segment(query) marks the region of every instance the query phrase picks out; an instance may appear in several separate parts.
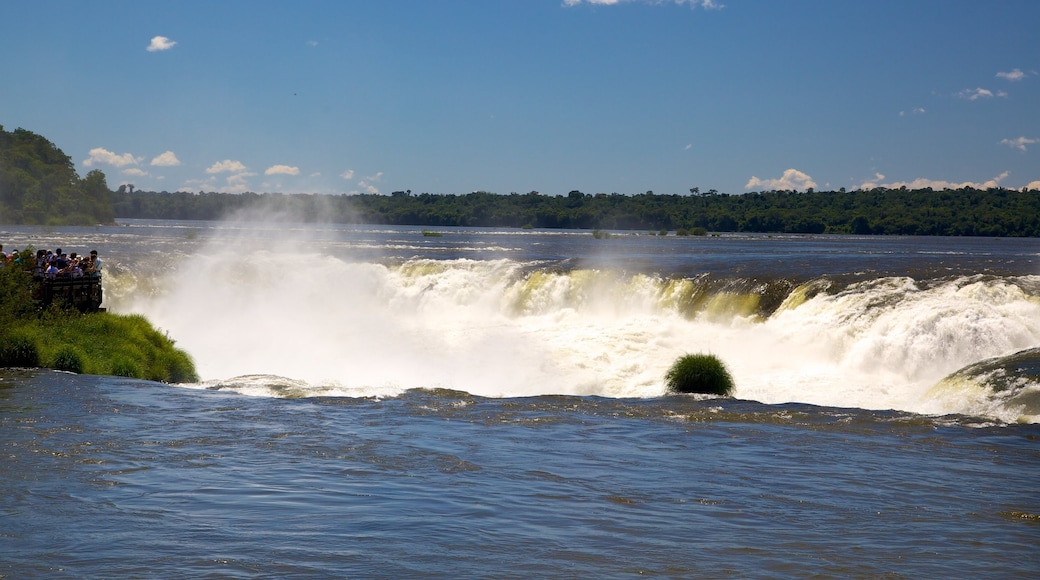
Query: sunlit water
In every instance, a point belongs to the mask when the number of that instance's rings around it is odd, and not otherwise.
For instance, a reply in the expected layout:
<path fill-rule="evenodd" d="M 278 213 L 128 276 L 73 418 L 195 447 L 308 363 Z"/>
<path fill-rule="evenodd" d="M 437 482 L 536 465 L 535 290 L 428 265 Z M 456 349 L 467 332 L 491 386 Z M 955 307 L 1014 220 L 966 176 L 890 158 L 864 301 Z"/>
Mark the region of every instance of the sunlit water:
<path fill-rule="evenodd" d="M 1040 570 L 1040 502 L 1034 488 L 1040 472 L 1040 374 L 1033 349 L 1040 345 L 1040 248 L 1035 240 L 766 236 L 687 238 L 624 235 L 598 241 L 588 232 L 446 229 L 436 238 L 415 228 L 136 222 L 113 228 L 0 230 L 5 248 L 24 244 L 99 250 L 106 260 L 105 305 L 114 312 L 145 314 L 193 356 L 204 382 L 194 385 L 170 385 L 42 371 L 0 370 L 0 575 L 147 576 L 559 577 L 880 576 L 1034 577 Z M 684 352 L 712 352 L 726 362 L 738 383 L 735 398 L 666 395 L 663 374 Z"/>

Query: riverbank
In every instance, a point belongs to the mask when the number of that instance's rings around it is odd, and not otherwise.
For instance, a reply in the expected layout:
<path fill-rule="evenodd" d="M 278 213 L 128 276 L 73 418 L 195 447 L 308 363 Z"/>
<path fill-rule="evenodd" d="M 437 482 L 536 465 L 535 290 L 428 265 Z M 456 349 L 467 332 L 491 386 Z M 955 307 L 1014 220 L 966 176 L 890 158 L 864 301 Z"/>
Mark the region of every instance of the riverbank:
<path fill-rule="evenodd" d="M 198 378 L 191 356 L 175 346 L 174 340 L 154 327 L 145 317 L 138 315 L 122 315 L 105 312 L 82 313 L 70 306 L 56 303 L 44 308 L 32 297 L 33 280 L 29 273 L 10 265 L 0 269 L 0 367 L 40 367 L 86 374 L 119 376 L 173 383 L 197 382 Z M 30 247 L 20 253 L 25 263 L 34 258 Z"/>

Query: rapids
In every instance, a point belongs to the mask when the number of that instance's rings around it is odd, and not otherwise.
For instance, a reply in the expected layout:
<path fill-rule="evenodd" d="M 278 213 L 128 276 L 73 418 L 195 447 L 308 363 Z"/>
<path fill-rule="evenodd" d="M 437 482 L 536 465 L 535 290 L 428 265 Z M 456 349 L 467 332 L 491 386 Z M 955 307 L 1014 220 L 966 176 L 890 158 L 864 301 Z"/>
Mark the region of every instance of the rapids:
<path fill-rule="evenodd" d="M 737 382 L 735 397 L 769 403 L 793 402 L 935 414 L 977 414 L 1005 421 L 1036 421 L 1040 410 L 971 383 L 937 388 L 943 378 L 970 364 L 1040 345 L 1040 276 L 1026 272 L 985 272 L 972 261 L 999 262 L 988 245 L 984 252 L 970 246 L 976 240 L 920 240 L 873 238 L 871 250 L 857 237 L 682 239 L 621 234 L 596 246 L 588 233 L 445 230 L 435 239 L 413 229 L 323 231 L 300 226 L 271 245 L 272 231 L 235 223 L 184 235 L 188 242 L 152 272 L 131 261 L 109 276 L 107 295 L 112 310 L 142 313 L 177 340 L 193 356 L 204 382 L 194 387 L 224 389 L 262 396 L 392 396 L 414 388 L 444 388 L 490 397 L 581 395 L 619 398 L 662 396 L 666 368 L 685 352 L 707 352 L 723 358 Z M 1036 377 L 1013 385 L 1018 395 L 1040 391 Z"/>

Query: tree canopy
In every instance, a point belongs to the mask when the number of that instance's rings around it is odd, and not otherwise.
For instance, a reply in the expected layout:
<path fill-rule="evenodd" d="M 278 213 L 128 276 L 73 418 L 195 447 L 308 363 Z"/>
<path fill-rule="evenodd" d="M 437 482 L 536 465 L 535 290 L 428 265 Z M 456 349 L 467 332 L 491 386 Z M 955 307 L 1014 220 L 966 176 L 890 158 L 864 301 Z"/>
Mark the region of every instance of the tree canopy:
<path fill-rule="evenodd" d="M 98 170 L 92 170 L 82 179 L 77 175 L 71 158 L 47 139 L 30 131 L 20 128 L 8 133 L 0 124 L 0 223 L 51 224 L 89 225 L 113 222 L 115 217 L 105 174 Z"/>
<path fill-rule="evenodd" d="M 636 195 L 571 192 L 565 195 L 543 195 L 537 192 L 502 195 L 482 191 L 462 195 L 398 192 L 387 195 L 244 194 L 167 192 L 127 192 L 124 187 L 114 194 L 116 216 L 132 218 L 219 219 L 239 210 L 282 211 L 303 221 L 428 226 L 469 226 L 679 231 L 872 234 L 1040 237 L 1040 191 L 1022 191 L 1005 188 L 941 190 L 876 189 L 852 191 L 770 191 L 728 195 L 711 190 L 703 194 L 696 187 L 687 195 L 645 193 Z"/>

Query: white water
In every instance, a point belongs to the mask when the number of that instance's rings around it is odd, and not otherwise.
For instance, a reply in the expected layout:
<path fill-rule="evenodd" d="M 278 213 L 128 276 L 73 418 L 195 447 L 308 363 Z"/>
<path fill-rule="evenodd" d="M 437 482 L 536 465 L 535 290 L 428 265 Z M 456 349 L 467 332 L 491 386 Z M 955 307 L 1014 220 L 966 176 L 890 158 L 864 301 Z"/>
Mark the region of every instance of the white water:
<path fill-rule="evenodd" d="M 273 382 L 295 395 L 383 396 L 418 387 L 444 387 L 489 397 L 567 394 L 649 398 L 665 393 L 663 375 L 675 359 L 686 352 L 714 353 L 725 361 L 738 384 L 735 396 L 770 403 L 794 402 L 928 413 L 978 412 L 984 397 L 932 388 L 940 378 L 968 364 L 1040 344 L 1040 302 L 1007 281 L 964 278 L 924 289 L 908 278 L 884 278 L 784 307 L 764 322 L 746 314 L 741 306 L 747 297 L 719 296 L 709 309 L 690 319 L 674 308 L 676 284 L 646 276 L 623 277 L 592 271 L 526 273 L 516 261 L 414 260 L 392 267 L 300 251 L 232 253 L 211 248 L 188 259 L 159 286 L 164 292 L 151 296 L 132 296 L 115 310 L 142 313 L 177 340 L 177 345 L 191 354 L 204 381 L 235 385 L 242 392 L 267 395 Z"/>

